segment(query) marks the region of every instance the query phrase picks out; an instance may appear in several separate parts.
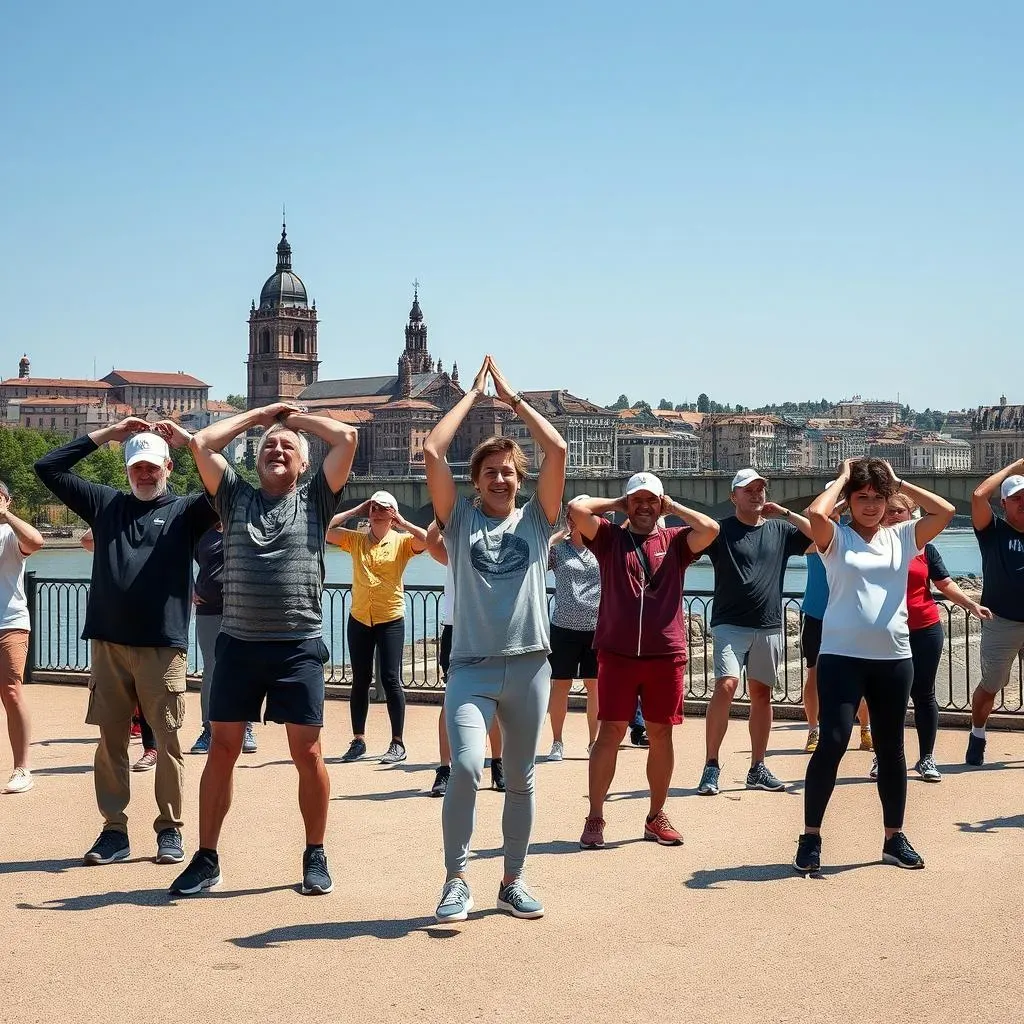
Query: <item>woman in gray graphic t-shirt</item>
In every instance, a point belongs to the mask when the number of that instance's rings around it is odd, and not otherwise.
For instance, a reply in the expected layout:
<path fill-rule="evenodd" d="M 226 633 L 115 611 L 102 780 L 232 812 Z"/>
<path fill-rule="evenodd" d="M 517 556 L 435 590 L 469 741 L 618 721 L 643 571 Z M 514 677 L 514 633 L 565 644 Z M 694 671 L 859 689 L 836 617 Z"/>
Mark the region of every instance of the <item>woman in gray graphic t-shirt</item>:
<path fill-rule="evenodd" d="M 427 484 L 454 576 L 453 647 L 445 700 L 445 715 L 452 756 L 452 768 L 442 811 L 446 880 L 435 917 L 442 922 L 465 920 L 474 903 L 464 876 L 472 833 L 477 789 L 483 772 L 486 733 L 496 715 L 503 729 L 506 793 L 503 820 L 505 859 L 497 906 L 521 919 L 541 917 L 545 911 L 521 881 L 534 817 L 534 757 L 550 692 L 549 633 L 546 599 L 546 574 L 549 537 L 560 513 L 566 462 L 566 443 L 545 418 L 511 387 L 488 355 L 468 393 L 438 422 L 424 444 Z M 482 399 L 488 376 L 493 382 L 498 400 L 519 415 L 544 456 L 535 494 L 521 509 L 515 503 L 527 470 L 527 459 L 519 444 L 507 437 L 492 437 L 478 445 L 471 456 L 470 475 L 481 502 L 479 509 L 459 495 L 445 454 L 472 406 Z"/>

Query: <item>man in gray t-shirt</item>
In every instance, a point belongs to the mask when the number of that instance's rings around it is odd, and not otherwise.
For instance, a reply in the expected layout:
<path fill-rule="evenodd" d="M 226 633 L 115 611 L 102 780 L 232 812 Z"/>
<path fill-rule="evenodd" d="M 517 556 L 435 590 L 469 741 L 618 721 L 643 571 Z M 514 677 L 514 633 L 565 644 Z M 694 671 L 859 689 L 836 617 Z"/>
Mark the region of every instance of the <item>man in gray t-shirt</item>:
<path fill-rule="evenodd" d="M 212 741 L 200 789 L 200 846 L 190 864 L 171 886 L 171 894 L 196 894 L 221 882 L 217 844 L 230 801 L 233 767 L 241 751 L 246 722 L 259 718 L 266 702 L 265 720 L 285 723 L 292 758 L 299 775 L 300 808 L 305 826 L 302 893 L 325 894 L 333 888 L 323 847 L 330 789 L 320 747 L 324 692 L 323 663 L 330 657 L 322 640 L 321 606 L 326 532 L 350 470 L 356 446 L 356 430 L 330 418 L 305 414 L 293 406 L 280 403 L 213 423 L 190 439 L 198 471 L 224 526 L 223 616 L 210 699 Z M 235 437 L 259 426 L 264 428 L 256 453 L 259 489 L 242 480 L 219 452 Z M 322 439 L 329 449 L 322 465 L 305 485 L 298 482 L 309 467 L 309 449 L 304 431 Z"/>

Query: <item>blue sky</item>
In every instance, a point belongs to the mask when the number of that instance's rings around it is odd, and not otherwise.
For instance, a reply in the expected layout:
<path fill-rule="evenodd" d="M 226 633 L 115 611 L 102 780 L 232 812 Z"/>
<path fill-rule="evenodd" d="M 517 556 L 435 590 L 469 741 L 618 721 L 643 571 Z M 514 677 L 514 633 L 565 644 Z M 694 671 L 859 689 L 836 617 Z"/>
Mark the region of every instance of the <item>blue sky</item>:
<path fill-rule="evenodd" d="M 1021 301 L 1024 6 L 1014 3 L 737 2 L 486 4 L 183 2 L 169 8 L 120 2 L 87 5 L 60 1 L 12 7 L 5 15 L 5 143 L 0 149 L 7 268 L 0 278 L 3 376 L 13 375 L 24 350 L 37 376 L 87 376 L 116 367 L 187 370 L 211 382 L 214 396 L 244 390 L 248 305 L 272 270 L 284 201 L 295 265 L 320 309 L 321 378 L 393 372 L 416 277 L 434 353 L 469 377 L 489 350 L 517 388 L 565 388 L 599 402 L 631 398 L 741 402 L 866 395 L 949 409 L 994 403 L 1003 389 L 1018 403 Z"/>

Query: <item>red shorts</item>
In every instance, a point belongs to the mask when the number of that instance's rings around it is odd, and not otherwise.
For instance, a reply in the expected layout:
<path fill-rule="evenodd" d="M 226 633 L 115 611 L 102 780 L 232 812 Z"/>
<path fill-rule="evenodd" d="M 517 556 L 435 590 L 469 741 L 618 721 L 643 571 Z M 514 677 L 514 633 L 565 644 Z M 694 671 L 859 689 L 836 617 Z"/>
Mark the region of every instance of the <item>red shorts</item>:
<path fill-rule="evenodd" d="M 633 718 L 639 696 L 645 721 L 657 724 L 680 724 L 683 720 L 682 708 L 685 685 L 684 676 L 686 658 L 684 654 L 655 657 L 629 657 L 602 650 L 598 654 L 598 718 L 603 721 L 629 722 Z"/>

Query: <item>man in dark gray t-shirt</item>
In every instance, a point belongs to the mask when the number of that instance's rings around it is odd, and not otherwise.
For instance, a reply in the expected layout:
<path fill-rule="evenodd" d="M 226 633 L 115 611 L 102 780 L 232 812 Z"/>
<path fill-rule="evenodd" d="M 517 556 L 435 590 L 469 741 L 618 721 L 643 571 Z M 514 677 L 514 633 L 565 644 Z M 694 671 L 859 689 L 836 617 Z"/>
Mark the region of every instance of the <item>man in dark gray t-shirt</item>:
<path fill-rule="evenodd" d="M 172 894 L 191 895 L 220 883 L 217 842 L 230 802 L 233 767 L 241 751 L 246 722 L 260 718 L 285 724 L 292 758 L 299 775 L 299 803 L 306 832 L 302 888 L 303 894 L 326 894 L 333 888 L 323 847 L 330 787 L 320 748 L 324 693 L 323 663 L 330 657 L 322 641 L 321 600 L 326 532 L 350 470 L 356 446 L 356 430 L 331 418 L 305 414 L 295 407 L 280 403 L 213 423 L 191 439 L 196 465 L 224 527 L 223 620 L 217 644 L 210 703 L 212 740 L 200 790 L 200 845 L 191 863 L 170 888 Z M 233 438 L 255 427 L 265 427 L 256 452 L 259 489 L 242 480 L 220 453 Z M 305 431 L 322 439 L 329 449 L 322 465 L 305 484 L 298 482 L 310 463 Z"/>

